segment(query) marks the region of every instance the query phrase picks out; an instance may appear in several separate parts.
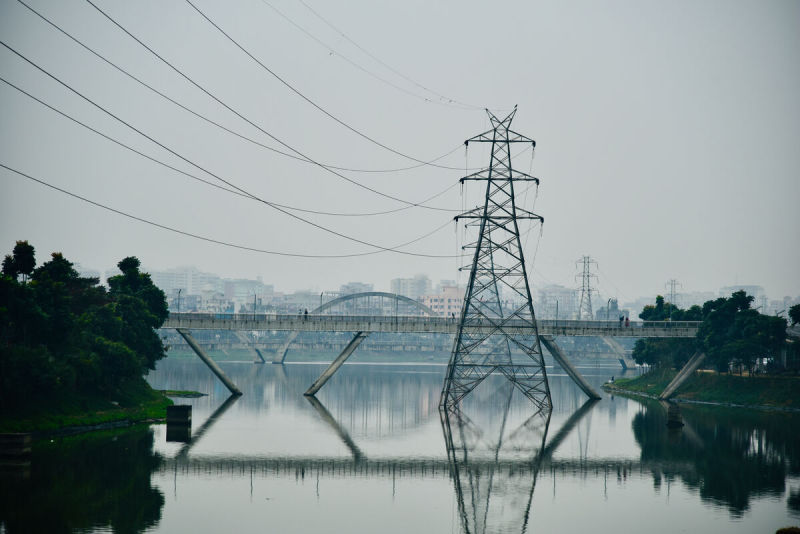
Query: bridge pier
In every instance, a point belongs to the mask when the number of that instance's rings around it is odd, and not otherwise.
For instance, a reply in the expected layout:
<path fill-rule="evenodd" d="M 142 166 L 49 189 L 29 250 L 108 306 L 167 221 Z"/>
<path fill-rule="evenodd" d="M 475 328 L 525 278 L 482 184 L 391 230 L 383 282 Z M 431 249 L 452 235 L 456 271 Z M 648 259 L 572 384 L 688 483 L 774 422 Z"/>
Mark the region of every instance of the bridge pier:
<path fill-rule="evenodd" d="M 272 364 L 283 364 L 284 362 L 290 346 L 298 336 L 299 331 L 295 330 L 294 331 L 290 331 L 284 343 L 281 347 L 276 353 L 273 359 Z"/>
<path fill-rule="evenodd" d="M 553 336 L 548 336 L 540 335 L 540 341 L 546 347 L 553 357 L 562 368 L 582 390 L 591 399 L 601 399 L 601 397 L 582 376 L 567 358 L 566 354 L 562 350 L 557 344 Z"/>
<path fill-rule="evenodd" d="M 631 369 L 635 369 L 636 364 L 632 359 L 628 358 L 624 349 L 616 339 L 604 335 L 601 339 L 618 357 L 618 360 L 624 370 Z"/>
<path fill-rule="evenodd" d="M 667 400 L 674 395 L 677 390 L 700 366 L 706 357 L 705 353 L 697 351 L 693 356 L 685 365 L 668 385 L 659 397 L 659 400 Z"/>
<path fill-rule="evenodd" d="M 306 396 L 314 396 L 336 372 L 350 356 L 367 336 L 369 332 L 363 332 L 359 331 L 343 350 L 340 354 L 310 387 L 304 394 Z"/>
<path fill-rule="evenodd" d="M 224 384 L 228 388 L 232 395 L 242 395 L 242 392 L 238 388 L 225 374 L 222 370 L 205 352 L 199 345 L 187 329 L 180 328 L 176 328 L 176 330 L 186 341 L 193 350 L 198 356 Z"/>

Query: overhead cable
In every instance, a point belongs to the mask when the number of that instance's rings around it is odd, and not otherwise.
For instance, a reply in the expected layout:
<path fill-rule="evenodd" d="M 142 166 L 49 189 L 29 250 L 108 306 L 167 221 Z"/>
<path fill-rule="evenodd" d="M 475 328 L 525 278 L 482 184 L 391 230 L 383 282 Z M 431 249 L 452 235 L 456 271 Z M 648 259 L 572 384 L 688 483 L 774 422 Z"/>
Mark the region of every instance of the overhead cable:
<path fill-rule="evenodd" d="M 460 101 L 454 98 L 449 97 L 427 87 L 399 71 L 376 56 L 360 45 L 355 41 L 312 8 L 303 0 L 298 1 L 315 16 L 359 50 L 398 76 L 404 79 L 419 88 L 437 97 L 437 100 L 431 100 L 426 98 L 427 101 L 436 102 L 444 104 L 455 104 L 463 109 L 484 110 L 486 106 L 478 106 Z M 265 4 L 269 5 L 266 0 L 262 0 Z M 345 58 L 340 53 L 339 56 Z"/>
<path fill-rule="evenodd" d="M 366 68 L 330 46 L 288 16 L 266 0 L 262 0 L 262 2 L 293 26 L 328 51 L 330 55 L 338 57 L 369 76 L 399 91 L 418 99 L 430 103 L 453 107 L 464 110 L 483 110 L 483 106 L 475 106 L 463 103 L 443 96 L 417 83 L 393 69 L 364 50 L 342 33 L 337 31 L 341 35 L 368 55 L 396 74 L 411 82 L 418 87 L 438 97 L 433 99 L 416 93 L 398 85 Z M 322 19 L 327 24 L 333 28 L 328 22 Z"/>
<path fill-rule="evenodd" d="M 236 244 L 211 238 L 158 223 L 114 208 L 74 193 L 34 177 L 0 162 L 0 167 L 30 180 L 74 198 L 111 212 L 161 229 L 188 237 L 224 246 L 244 250 L 271 255 L 305 258 L 325 259 L 346 258 L 374 255 L 389 251 L 403 253 L 399 251 L 390 249 L 359 253 L 332 255 L 304 254 L 270 250 Z M 449 220 L 445 225 L 434 230 L 425 236 L 429 235 L 450 224 Z M 435 258 L 450 257 L 448 256 L 426 256 Z M 425 255 L 413 254 L 421 257 Z"/>
<path fill-rule="evenodd" d="M 90 0 L 85 0 L 121 30 L 182 77 L 227 109 L 281 145 L 328 172 L 350 183 L 381 196 L 394 200 L 398 202 L 431 210 L 452 212 L 454 210 L 423 205 L 419 203 L 411 202 L 395 196 L 387 194 L 365 185 L 323 165 L 275 136 L 231 107 L 195 81 L 160 55 L 154 50 L 135 36 L 97 6 Z"/>
<path fill-rule="evenodd" d="M 460 168 L 440 165 L 430 161 L 422 160 L 395 149 L 383 143 L 364 133 L 331 113 L 311 99 L 279 75 L 257 58 L 217 24 L 202 11 L 190 0 L 185 1 L 193 8 L 208 22 L 228 39 L 232 43 L 250 58 L 276 79 L 306 102 L 337 123 L 366 140 L 382 148 L 395 154 L 421 164 L 451 170 L 460 170 Z"/>
<path fill-rule="evenodd" d="M 228 188 L 195 175 L 173 166 L 138 150 L 102 132 L 40 99 L 11 82 L 0 76 L 0 80 L 35 101 L 67 119 L 112 142 L 138 155 L 184 176 L 229 193 L 253 200 L 252 196 L 236 190 Z M 274 202 L 275 205 L 289 210 L 328 216 L 357 217 L 375 216 L 389 214 L 411 209 L 413 206 L 406 206 L 390 210 L 373 212 L 355 213 L 330 212 L 303 208 Z M 429 198 L 426 202 L 447 192 L 459 183 L 455 182 L 446 189 Z"/>
<path fill-rule="evenodd" d="M 41 67 L 1 40 L 1 45 L 28 63 L 84 100 L 167 151 L 200 170 L 233 188 L 243 193 L 281 213 L 323 231 L 350 241 L 386 251 L 390 251 L 405 255 L 429 257 L 450 257 L 446 256 L 421 254 L 396 250 L 392 248 L 379 245 L 347 235 L 306 219 L 257 196 L 239 187 L 227 180 L 197 164 L 163 144 L 101 106 Z"/>
<path fill-rule="evenodd" d="M 308 164 L 315 164 L 309 160 L 264 144 L 252 138 L 233 130 L 194 110 L 167 95 L 113 62 L 80 40 L 46 17 L 23 0 L 16 0 L 21 4 L 44 21 L 77 44 L 126 76 L 168 101 L 200 119 L 237 137 L 269 151 Z M 384 169 L 367 169 L 336 166 L 328 163 L 321 163 L 323 166 L 342 171 L 364 173 L 389 173 L 407 171 L 425 166 L 424 162 L 405 167 Z M 446 153 L 436 158 L 432 162 L 440 161 L 459 149 L 461 144 Z"/>

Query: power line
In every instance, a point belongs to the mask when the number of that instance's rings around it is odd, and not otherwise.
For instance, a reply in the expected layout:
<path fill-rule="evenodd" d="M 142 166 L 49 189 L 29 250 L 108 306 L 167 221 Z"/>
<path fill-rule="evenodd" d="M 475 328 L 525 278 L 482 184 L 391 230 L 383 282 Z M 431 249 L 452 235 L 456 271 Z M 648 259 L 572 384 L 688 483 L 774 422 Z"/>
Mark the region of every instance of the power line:
<path fill-rule="evenodd" d="M 156 94 L 189 113 L 204 121 L 248 142 L 274 153 L 305 163 L 314 165 L 309 160 L 264 144 L 245 135 L 233 130 L 190 108 L 170 97 L 116 64 L 78 39 L 22 0 L 16 0 L 21 4 L 44 21 L 80 46 L 120 72 Z M 364 173 L 385 173 L 398 172 L 415 169 L 426 165 L 422 163 L 400 168 L 384 169 L 366 169 L 343 167 L 322 163 L 323 166 L 342 171 Z M 448 152 L 431 161 L 436 162 L 450 155 L 460 148 L 460 144 Z"/>
<path fill-rule="evenodd" d="M 484 106 L 478 106 L 463 102 L 453 98 L 448 97 L 438 92 L 427 87 L 397 70 L 376 56 L 360 45 L 312 8 L 304 0 L 298 0 L 301 4 L 324 23 L 362 52 L 395 74 L 423 90 L 434 95 L 439 99 L 438 103 L 447 104 L 454 103 L 463 108 L 469 109 L 480 110 L 484 109 Z M 269 5 L 265 0 L 261 1 Z M 426 101 L 435 102 L 428 99 Z"/>
<path fill-rule="evenodd" d="M 194 9 L 209 23 L 221 33 L 232 43 L 250 58 L 276 79 L 306 102 L 337 123 L 366 140 L 382 148 L 395 154 L 421 164 L 445 169 L 456 170 L 460 170 L 460 168 L 445 166 L 422 160 L 390 147 L 368 135 L 340 119 L 315 102 L 271 69 L 257 58 L 211 19 L 190 0 L 185 1 Z"/>
<path fill-rule="evenodd" d="M 387 65 L 354 42 L 308 6 L 304 4 L 314 14 L 343 37 L 372 58 L 396 74 L 422 89 L 436 96 L 435 100 L 431 99 L 408 90 L 402 87 L 364 67 L 330 46 L 290 18 L 266 0 L 262 0 L 263 3 L 296 28 L 328 51 L 332 55 L 339 57 L 357 69 L 385 84 L 412 97 L 420 99 L 426 102 L 468 110 L 482 110 L 483 106 L 476 106 L 460 102 L 449 98 L 423 86 Z"/>
<path fill-rule="evenodd" d="M 116 26 L 143 47 L 178 74 L 228 110 L 278 143 L 326 171 L 350 183 L 384 197 L 406 204 L 436 211 L 454 211 L 449 209 L 432 207 L 412 202 L 384 193 L 354 180 L 316 161 L 283 141 L 243 115 L 231 107 L 195 81 L 160 55 L 154 50 L 113 19 L 90 0 L 85 0 Z"/>
<path fill-rule="evenodd" d="M 256 200 L 292 218 L 331 234 L 355 242 L 386 251 L 391 251 L 406 255 L 432 257 L 451 257 L 445 256 L 429 255 L 400 251 L 365 241 L 339 232 L 299 216 L 269 201 L 260 198 L 239 187 L 181 155 L 112 113 L 93 101 L 35 63 L 8 45 L 0 39 L 0 44 L 31 65 L 75 94 L 113 118 L 189 164 L 222 182 Z"/>
<path fill-rule="evenodd" d="M 371 255 L 389 251 L 400 253 L 404 252 L 391 249 L 380 250 L 368 252 L 336 255 L 321 255 L 292 253 L 262 249 L 232 243 L 211 238 L 158 223 L 111 207 L 74 193 L 56 186 L 6 165 L 0 161 L 0 167 L 35 182 L 74 198 L 111 212 L 167 231 L 204 241 L 228 247 L 266 254 L 291 257 L 323 259 L 347 258 Z M 422 237 L 426 237 L 450 224 L 450 220 L 445 224 Z M 419 254 L 412 255 L 436 258 L 448 258 L 452 256 L 431 256 Z"/>
<path fill-rule="evenodd" d="M 47 103 L 11 82 L 0 76 L 0 80 L 18 91 L 51 110 L 98 135 L 144 158 L 189 178 L 229 193 L 253 200 L 252 196 L 236 190 L 227 188 L 180 169 L 142 152 L 104 133 Z M 275 205 L 290 210 L 321 215 L 351 217 L 374 216 L 394 213 L 411 209 L 412 205 L 385 211 L 358 213 L 352 213 L 330 212 L 301 208 L 276 202 Z M 454 183 L 446 189 L 429 198 L 426 202 L 450 190 L 458 184 Z"/>

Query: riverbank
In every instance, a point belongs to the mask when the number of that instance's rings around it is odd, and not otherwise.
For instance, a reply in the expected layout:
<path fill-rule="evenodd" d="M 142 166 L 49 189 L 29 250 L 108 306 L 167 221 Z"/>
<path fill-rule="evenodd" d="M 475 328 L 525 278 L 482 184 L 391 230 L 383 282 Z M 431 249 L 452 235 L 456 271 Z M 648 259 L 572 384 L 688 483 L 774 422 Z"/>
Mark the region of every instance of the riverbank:
<path fill-rule="evenodd" d="M 672 399 L 678 401 L 740 406 L 747 407 L 800 410 L 800 377 L 756 376 L 748 377 L 710 372 L 695 372 L 679 389 Z M 638 377 L 617 379 L 613 384 L 606 384 L 602 387 L 610 392 L 641 394 L 657 398 L 678 372 L 669 368 L 669 370 L 654 370 Z"/>
<path fill-rule="evenodd" d="M 165 420 L 166 408 L 174 403 L 164 392 L 152 389 L 143 379 L 126 384 L 118 389 L 111 398 L 97 396 L 93 397 L 74 396 L 41 403 L 32 402 L 13 412 L 0 414 L 0 432 L 22 432 L 43 435 L 77 432 L 128 425 L 136 422 Z"/>

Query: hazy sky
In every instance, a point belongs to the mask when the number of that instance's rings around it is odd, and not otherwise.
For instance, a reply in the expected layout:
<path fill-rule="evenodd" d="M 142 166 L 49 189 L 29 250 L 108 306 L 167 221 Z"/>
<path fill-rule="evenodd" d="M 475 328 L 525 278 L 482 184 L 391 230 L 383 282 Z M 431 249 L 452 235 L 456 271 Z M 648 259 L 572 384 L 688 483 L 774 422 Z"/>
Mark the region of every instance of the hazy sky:
<path fill-rule="evenodd" d="M 762 285 L 773 299 L 800 292 L 800 1 L 437 2 L 408 0 L 402 2 L 286 0 L 191 1 L 272 71 L 337 119 L 397 152 L 426 162 L 454 150 L 438 162 L 451 169 L 426 166 L 399 172 L 332 172 L 267 150 L 206 123 L 126 77 L 54 29 L 16 0 L 1 0 L 0 35 L 3 42 L 112 113 L 200 167 L 266 201 L 304 209 L 353 214 L 391 210 L 408 206 L 352 184 L 346 178 L 405 201 L 420 202 L 454 185 L 465 170 L 488 164 L 487 154 L 476 145 L 465 155 L 463 140 L 488 129 L 485 106 L 500 111 L 520 106 L 511 128 L 538 141 L 534 159 L 528 151 L 515 158 L 515 167 L 542 178 L 539 194 L 520 194 L 520 203 L 546 218 L 542 235 L 535 228 L 524 241 L 529 261 L 536 254 L 533 283 L 575 285 L 576 259 L 588 254 L 598 261 L 601 291 L 624 300 L 665 291 L 665 281 L 677 278 L 684 291 L 714 290 L 733 283 Z M 296 254 L 328 255 L 372 252 L 375 248 L 328 233 L 259 202 L 223 191 L 158 165 L 103 138 L 0 82 L 0 163 L 111 208 L 179 230 L 249 247 Z M 171 233 L 98 208 L 0 168 L 0 243 L 5 254 L 19 238 L 35 245 L 40 261 L 56 249 L 81 264 L 103 270 L 130 254 L 152 269 L 191 265 L 229 277 L 262 277 L 279 289 L 334 289 L 349 281 L 366 281 L 388 290 L 390 279 L 426 272 L 433 280 L 458 278 L 459 259 L 410 256 L 389 252 L 339 259 L 285 257 L 234 249 Z M 417 163 L 372 143 L 323 114 L 239 50 L 185 1 L 96 2 L 99 7 L 165 59 L 260 128 L 318 162 L 355 169 L 382 170 L 413 166 Z M 220 105 L 166 66 L 85 1 L 24 1 L 100 54 L 178 102 L 259 143 L 288 152 L 280 144 Z M 450 221 L 455 212 L 414 207 L 384 215 L 345 217 L 289 211 L 320 226 L 371 244 L 392 247 L 441 229 L 401 250 L 432 255 L 455 255 L 464 237 Z M 65 113 L 154 158 L 216 184 L 222 183 L 92 106 L 6 49 L 0 46 L 0 76 Z M 452 187 L 428 205 L 455 210 L 476 205 L 483 193 L 477 184 Z M 342 32 L 327 25 L 309 7 Z"/>

